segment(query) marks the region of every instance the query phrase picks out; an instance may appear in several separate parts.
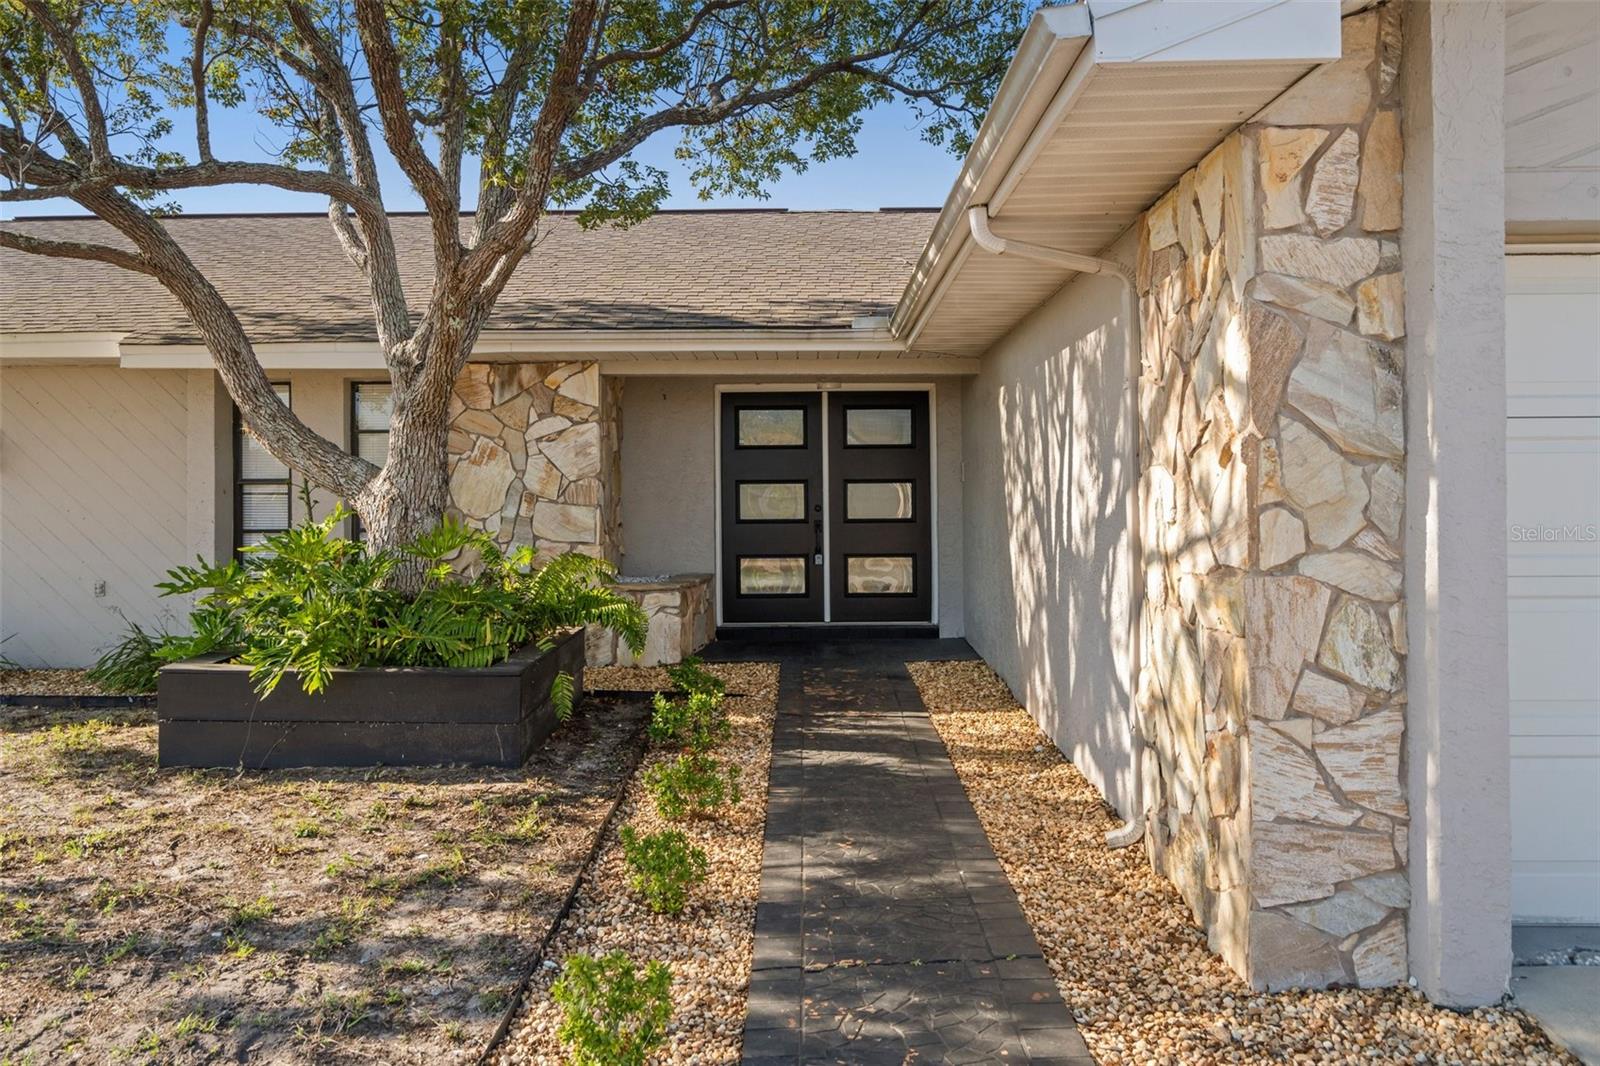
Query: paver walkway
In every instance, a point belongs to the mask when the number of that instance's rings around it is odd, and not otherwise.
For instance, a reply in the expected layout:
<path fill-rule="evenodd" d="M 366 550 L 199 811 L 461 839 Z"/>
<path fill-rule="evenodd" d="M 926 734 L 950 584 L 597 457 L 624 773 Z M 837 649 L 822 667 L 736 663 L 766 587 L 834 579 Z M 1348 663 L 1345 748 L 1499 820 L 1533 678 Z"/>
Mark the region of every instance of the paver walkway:
<path fill-rule="evenodd" d="M 744 1052 L 746 1066 L 785 1063 L 1093 1063 L 904 664 L 921 659 L 976 658 L 964 642 L 927 640 L 805 645 L 714 645 L 709 657 L 759 659 L 782 663 L 763 868 Z"/>

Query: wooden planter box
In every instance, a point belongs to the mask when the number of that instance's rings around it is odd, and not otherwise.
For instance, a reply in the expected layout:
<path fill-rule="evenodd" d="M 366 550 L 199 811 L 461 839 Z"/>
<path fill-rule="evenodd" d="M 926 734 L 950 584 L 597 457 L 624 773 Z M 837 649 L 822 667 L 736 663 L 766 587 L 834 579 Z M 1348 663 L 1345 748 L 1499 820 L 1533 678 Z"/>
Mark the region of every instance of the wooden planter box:
<path fill-rule="evenodd" d="M 516 768 L 554 730 L 557 721 L 550 697 L 551 682 L 563 670 L 574 678 L 575 700 L 581 696 L 585 637 L 580 629 L 564 637 L 547 654 L 528 644 L 501 663 L 485 668 L 365 668 L 337 670 L 321 695 L 305 695 L 293 674 L 286 676 L 268 697 L 259 700 L 251 686 L 248 667 L 222 661 L 222 656 L 198 657 L 160 669 L 157 708 L 160 766 L 275 768 L 462 764 Z"/>

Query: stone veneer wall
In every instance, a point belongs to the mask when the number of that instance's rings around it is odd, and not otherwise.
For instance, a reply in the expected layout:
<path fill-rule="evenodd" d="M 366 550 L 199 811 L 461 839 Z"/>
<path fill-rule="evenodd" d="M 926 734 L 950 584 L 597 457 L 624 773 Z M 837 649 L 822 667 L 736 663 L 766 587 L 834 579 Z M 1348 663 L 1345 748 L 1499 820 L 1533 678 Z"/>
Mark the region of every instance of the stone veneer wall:
<path fill-rule="evenodd" d="M 684 574 L 656 581 L 630 581 L 618 583 L 617 590 L 640 606 L 649 621 L 649 631 L 643 652 L 637 658 L 614 632 L 591 626 L 586 635 L 587 665 L 657 666 L 677 663 L 704 647 L 711 639 L 713 629 L 711 588 L 712 574 Z"/>
<path fill-rule="evenodd" d="M 453 511 L 471 525 L 492 533 L 503 548 L 533 544 L 542 559 L 571 549 L 617 562 L 621 551 L 617 497 L 620 486 L 620 380 L 601 377 L 596 362 L 579 363 L 469 363 L 455 383 L 450 412 L 450 494 Z"/>
<path fill-rule="evenodd" d="M 1392 984 L 1406 978 L 1407 814 L 1403 788 L 1404 630 L 1400 564 L 1403 479 L 1402 279 L 1399 269 L 1401 143 L 1395 83 L 1401 47 L 1397 2 L 1345 19 L 1343 59 L 1315 70 L 1219 146 L 1141 220 L 1138 271 L 1143 335 L 1141 495 L 1146 583 L 1144 663 L 1137 702 L 1148 853 L 1154 866 L 1177 885 L 1218 952 L 1256 987 Z"/>

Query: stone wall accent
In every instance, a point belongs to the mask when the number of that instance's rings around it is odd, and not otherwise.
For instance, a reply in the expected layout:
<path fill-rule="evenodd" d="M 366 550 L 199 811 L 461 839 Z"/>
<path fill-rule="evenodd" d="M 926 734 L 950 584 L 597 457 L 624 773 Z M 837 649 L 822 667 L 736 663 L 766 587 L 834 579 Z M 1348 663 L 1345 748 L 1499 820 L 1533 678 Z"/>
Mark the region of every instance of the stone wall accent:
<path fill-rule="evenodd" d="M 491 533 L 503 549 L 532 544 L 542 559 L 572 550 L 617 562 L 621 551 L 617 502 L 620 485 L 620 380 L 601 376 L 596 362 L 574 363 L 469 363 L 456 381 L 450 405 L 449 482 L 452 511 L 470 525 Z"/>
<path fill-rule="evenodd" d="M 678 663 L 709 643 L 713 632 L 711 574 L 683 574 L 656 581 L 623 581 L 616 586 L 617 591 L 638 603 L 649 619 L 649 632 L 643 653 L 636 657 L 614 633 L 591 626 L 587 633 L 587 661 L 589 665 L 657 666 Z"/>
<path fill-rule="evenodd" d="M 1344 58 L 1314 71 L 1225 141 L 1146 214 L 1140 226 L 1138 281 L 1142 302 L 1142 462 L 1145 660 L 1137 696 L 1147 851 L 1154 866 L 1177 885 L 1217 951 L 1256 987 L 1390 984 L 1406 978 L 1406 809 L 1403 784 L 1404 670 L 1401 516 L 1404 484 L 1403 281 L 1399 269 L 1400 118 L 1394 80 L 1399 48 L 1399 4 L 1392 2 L 1344 20 Z"/>

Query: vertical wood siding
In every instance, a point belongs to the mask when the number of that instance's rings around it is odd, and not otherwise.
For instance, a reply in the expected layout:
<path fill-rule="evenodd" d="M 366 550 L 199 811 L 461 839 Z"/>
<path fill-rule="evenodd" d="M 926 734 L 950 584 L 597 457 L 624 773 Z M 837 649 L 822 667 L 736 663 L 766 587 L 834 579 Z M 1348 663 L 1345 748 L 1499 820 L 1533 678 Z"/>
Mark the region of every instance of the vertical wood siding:
<path fill-rule="evenodd" d="M 0 638 L 0 653 L 24 665 L 87 665 L 123 629 L 123 618 L 144 625 L 172 625 L 175 602 L 160 600 L 152 587 L 170 567 L 190 556 L 186 541 L 186 383 L 183 371 L 132 371 L 111 367 L 8 367 L 0 372 Z M 95 596 L 95 582 L 105 581 L 105 596 Z"/>

